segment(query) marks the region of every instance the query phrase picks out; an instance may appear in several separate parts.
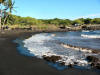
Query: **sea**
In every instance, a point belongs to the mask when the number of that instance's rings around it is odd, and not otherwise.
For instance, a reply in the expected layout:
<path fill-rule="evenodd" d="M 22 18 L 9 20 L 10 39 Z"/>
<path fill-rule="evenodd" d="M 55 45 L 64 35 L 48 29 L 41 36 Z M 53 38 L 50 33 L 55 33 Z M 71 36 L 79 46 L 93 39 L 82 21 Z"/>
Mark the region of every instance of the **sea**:
<path fill-rule="evenodd" d="M 62 43 L 66 45 L 67 44 L 71 44 L 69 45 L 76 46 L 82 48 L 88 48 L 93 49 L 100 50 L 100 30 L 91 31 L 87 31 L 83 30 L 84 31 L 76 31 L 62 32 L 58 32 L 44 33 L 40 33 L 34 34 L 30 37 L 26 39 L 21 40 L 23 39 L 18 38 L 15 40 L 13 41 L 18 44 L 17 48 L 20 54 L 28 56 L 35 57 L 40 59 L 44 59 L 43 58 L 44 55 L 49 56 L 59 56 L 62 58 L 55 63 L 51 62 L 47 62 L 46 60 L 46 64 L 47 64 L 57 69 L 58 70 L 63 70 L 68 68 L 68 65 L 74 64 L 76 61 L 77 63 L 78 64 L 74 65 L 74 68 L 87 69 L 91 69 L 91 67 L 89 63 L 86 59 L 87 56 L 91 55 L 95 55 L 95 54 L 83 52 L 79 50 L 75 50 L 72 48 L 66 48 L 61 45 Z M 66 64 L 64 65 L 59 64 L 61 63 L 63 62 Z M 100 56 L 100 54 L 96 55 L 99 56 Z"/>

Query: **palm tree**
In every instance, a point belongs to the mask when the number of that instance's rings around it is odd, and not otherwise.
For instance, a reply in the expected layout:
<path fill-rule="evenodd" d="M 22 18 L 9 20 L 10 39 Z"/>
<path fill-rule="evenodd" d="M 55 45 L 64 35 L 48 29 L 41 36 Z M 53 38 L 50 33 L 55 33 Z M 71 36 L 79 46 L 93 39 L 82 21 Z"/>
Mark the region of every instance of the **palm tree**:
<path fill-rule="evenodd" d="M 3 25 L 4 25 L 6 20 L 9 15 L 9 13 L 10 15 L 12 11 L 14 7 L 13 7 L 15 3 L 15 1 L 9 0 L 0 0 L 0 7 L 1 5 L 0 12 L 0 25 L 2 30 L 1 18 L 3 13 L 5 15 Z M 4 9 L 2 9 L 3 6 Z M 7 10 L 9 12 L 6 12 Z M 6 13 L 6 16 L 5 14 Z"/>
<path fill-rule="evenodd" d="M 3 5 L 6 0 L 0 0 L 0 26 L 2 30 L 1 20 L 2 14 L 2 3 Z"/>
<path fill-rule="evenodd" d="M 9 16 L 12 12 L 13 9 L 14 11 L 14 7 L 15 1 L 9 0 L 6 2 L 6 8 L 4 9 L 9 11 L 4 13 L 7 13 L 4 15 L 6 15 L 4 19 L 3 25 L 4 25 L 7 19 L 8 16 L 9 18 Z"/>

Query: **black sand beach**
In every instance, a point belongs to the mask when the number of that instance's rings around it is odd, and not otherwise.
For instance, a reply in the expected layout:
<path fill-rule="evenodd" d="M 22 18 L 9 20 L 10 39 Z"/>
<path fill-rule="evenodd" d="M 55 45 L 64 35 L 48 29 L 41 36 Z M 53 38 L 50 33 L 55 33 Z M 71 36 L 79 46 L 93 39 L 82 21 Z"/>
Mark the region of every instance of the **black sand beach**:
<path fill-rule="evenodd" d="M 83 70 L 79 69 L 71 68 L 61 71 L 59 71 L 54 68 L 53 68 L 47 64 L 46 63 L 44 60 L 38 59 L 34 57 L 30 57 L 22 55 L 18 52 L 16 48 L 17 44 L 13 43 L 14 42 L 11 42 L 17 38 L 29 36 L 32 34 L 34 34 L 34 32 L 26 32 L 14 31 L 16 32 L 12 31 L 8 31 L 4 33 L 0 33 L 0 75 L 100 75 L 100 72 L 97 72 L 93 70 Z"/>

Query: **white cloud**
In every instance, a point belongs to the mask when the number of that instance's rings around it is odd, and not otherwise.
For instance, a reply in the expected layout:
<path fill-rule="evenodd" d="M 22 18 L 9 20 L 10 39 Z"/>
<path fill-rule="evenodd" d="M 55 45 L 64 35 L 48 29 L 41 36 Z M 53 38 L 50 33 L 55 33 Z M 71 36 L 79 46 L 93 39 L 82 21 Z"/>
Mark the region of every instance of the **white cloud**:
<path fill-rule="evenodd" d="M 100 17 L 100 13 L 96 13 L 98 14 L 91 14 L 86 16 L 82 16 L 82 18 L 93 18 Z"/>
<path fill-rule="evenodd" d="M 81 16 L 77 18 L 74 19 L 83 18 L 100 18 L 100 13 L 95 13 L 97 14 L 90 14 L 85 16 Z"/>

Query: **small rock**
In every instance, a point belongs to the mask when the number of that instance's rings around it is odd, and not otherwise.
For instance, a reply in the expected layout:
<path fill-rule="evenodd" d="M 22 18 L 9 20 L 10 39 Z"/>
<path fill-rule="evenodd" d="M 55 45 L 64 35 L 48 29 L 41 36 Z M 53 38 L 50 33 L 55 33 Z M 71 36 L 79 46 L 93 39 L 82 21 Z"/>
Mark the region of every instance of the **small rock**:
<path fill-rule="evenodd" d="M 61 59 L 61 57 L 59 56 L 53 56 L 55 55 L 51 56 L 44 56 L 46 55 L 43 56 L 44 60 L 52 62 L 56 63 L 55 62 Z"/>
<path fill-rule="evenodd" d="M 95 62 L 99 60 L 99 59 L 94 56 L 87 56 L 87 58 L 86 59 L 90 62 Z"/>
<path fill-rule="evenodd" d="M 65 62 L 63 62 L 59 63 L 63 66 L 65 66 Z"/>
<path fill-rule="evenodd" d="M 90 63 L 91 61 L 91 67 L 93 68 L 100 69 L 100 59 L 94 56 L 87 56 L 87 59 Z"/>
<path fill-rule="evenodd" d="M 100 62 L 98 63 L 97 63 L 95 67 L 98 69 L 100 69 Z"/>
<path fill-rule="evenodd" d="M 72 68 L 74 65 L 73 64 L 69 64 L 68 67 Z"/>
<path fill-rule="evenodd" d="M 92 50 L 92 54 L 93 53 L 97 54 L 100 53 L 100 51 L 98 50 Z"/>

